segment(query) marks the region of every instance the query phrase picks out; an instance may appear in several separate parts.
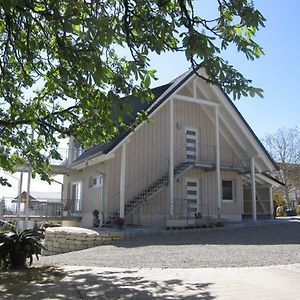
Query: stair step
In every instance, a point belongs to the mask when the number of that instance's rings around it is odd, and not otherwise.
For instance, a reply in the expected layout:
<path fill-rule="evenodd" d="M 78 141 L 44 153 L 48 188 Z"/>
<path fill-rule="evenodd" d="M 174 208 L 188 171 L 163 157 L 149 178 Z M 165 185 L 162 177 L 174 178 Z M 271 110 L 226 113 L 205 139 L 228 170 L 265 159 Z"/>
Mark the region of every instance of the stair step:
<path fill-rule="evenodd" d="M 138 207 L 144 203 L 147 202 L 150 197 L 163 188 L 168 185 L 169 180 L 169 176 L 168 173 L 157 179 L 152 185 L 151 185 L 139 194 L 132 199 L 132 200 L 125 204 L 125 210 L 126 214 L 131 212 L 134 209 Z M 187 162 L 185 162 L 180 164 L 175 167 L 173 172 L 173 176 L 177 176 L 179 175 L 187 169 L 191 164 L 192 163 Z M 116 216 L 118 216 L 117 212 Z"/>

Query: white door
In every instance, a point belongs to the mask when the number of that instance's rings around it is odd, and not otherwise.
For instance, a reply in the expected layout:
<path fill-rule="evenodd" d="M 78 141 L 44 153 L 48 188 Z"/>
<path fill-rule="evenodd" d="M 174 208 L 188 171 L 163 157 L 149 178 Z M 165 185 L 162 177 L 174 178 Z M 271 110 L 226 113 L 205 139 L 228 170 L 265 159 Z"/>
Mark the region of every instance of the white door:
<path fill-rule="evenodd" d="M 197 159 L 197 147 L 198 141 L 197 130 L 192 128 L 186 128 L 185 132 L 186 134 L 186 160 L 189 161 L 196 161 Z"/>
<path fill-rule="evenodd" d="M 76 182 L 78 183 L 73 183 L 71 189 L 71 199 L 73 200 L 74 206 L 74 212 L 81 212 L 82 200 L 82 183 L 80 182 Z"/>
<path fill-rule="evenodd" d="M 186 182 L 186 186 L 187 206 L 187 216 L 190 217 L 194 218 L 196 212 L 200 211 L 199 202 L 199 182 L 197 179 L 193 179 L 189 178 Z"/>

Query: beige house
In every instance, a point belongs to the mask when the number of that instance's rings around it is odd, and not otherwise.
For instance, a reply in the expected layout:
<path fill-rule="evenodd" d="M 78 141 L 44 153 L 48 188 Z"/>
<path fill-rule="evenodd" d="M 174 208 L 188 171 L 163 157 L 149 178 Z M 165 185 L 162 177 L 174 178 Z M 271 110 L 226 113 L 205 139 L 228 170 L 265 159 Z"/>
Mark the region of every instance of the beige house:
<path fill-rule="evenodd" d="M 249 215 L 255 221 L 258 216 L 271 216 L 273 211 L 272 186 L 279 183 L 267 174 L 275 170 L 276 166 L 265 149 L 229 98 L 216 86 L 208 84 L 193 71 L 189 71 L 168 84 L 152 89 L 156 100 L 150 104 L 141 102 L 135 98 L 126 98 L 132 103 L 136 113 L 142 109 L 148 112 L 152 120 L 151 125 L 147 122 L 138 125 L 134 131 L 123 133 L 108 143 L 95 146 L 83 151 L 73 138 L 69 138 L 70 155 L 66 174 L 64 178 L 64 192 L 65 208 L 69 213 L 81 216 L 81 226 L 92 226 L 92 211 L 96 209 L 100 212 L 100 219 L 103 224 L 114 221 L 117 216 L 124 217 L 127 224 L 137 224 L 157 226 L 165 226 L 196 222 L 196 219 L 219 218 L 227 220 L 241 220 Z"/>

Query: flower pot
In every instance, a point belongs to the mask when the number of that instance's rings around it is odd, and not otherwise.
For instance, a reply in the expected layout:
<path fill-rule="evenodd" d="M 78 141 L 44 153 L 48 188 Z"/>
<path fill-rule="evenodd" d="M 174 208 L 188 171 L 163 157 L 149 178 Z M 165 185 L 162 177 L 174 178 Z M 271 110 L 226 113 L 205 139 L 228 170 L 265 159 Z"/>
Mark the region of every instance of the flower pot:
<path fill-rule="evenodd" d="M 24 251 L 16 251 L 13 253 L 11 253 L 11 258 L 12 268 L 26 268 L 27 266 L 26 259 L 27 261 L 27 253 Z"/>

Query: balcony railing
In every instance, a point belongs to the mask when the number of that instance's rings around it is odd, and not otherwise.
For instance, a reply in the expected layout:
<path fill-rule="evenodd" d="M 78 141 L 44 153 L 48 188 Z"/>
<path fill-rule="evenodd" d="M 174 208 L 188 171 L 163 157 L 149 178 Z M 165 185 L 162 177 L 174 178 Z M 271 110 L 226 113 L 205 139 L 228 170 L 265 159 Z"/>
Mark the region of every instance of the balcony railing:
<path fill-rule="evenodd" d="M 30 218 L 52 218 L 75 217 L 81 217 L 81 207 L 82 199 L 53 199 L 49 200 L 45 199 L 40 199 L 38 200 L 30 200 L 27 215 Z M 26 213 L 25 202 L 17 203 L 17 200 L 12 198 L 5 198 L 4 200 L 5 202 L 4 217 L 11 218 L 21 217 L 21 218 L 25 217 Z"/>
<path fill-rule="evenodd" d="M 195 144 L 188 144 L 178 147 L 174 154 L 175 163 L 190 161 L 199 164 L 215 166 L 216 162 L 216 146 L 214 145 L 194 143 Z M 250 161 L 248 156 L 245 151 L 234 149 L 228 146 L 220 146 L 220 163 L 221 167 L 226 168 L 246 168 L 250 166 Z"/>
<path fill-rule="evenodd" d="M 80 150 L 76 149 L 58 148 L 57 151 L 60 154 L 61 158 L 62 159 L 57 159 L 49 158 L 49 162 L 50 164 L 55 166 L 62 165 L 67 165 L 73 161 L 83 153 L 83 150 L 79 151 Z M 47 153 L 45 153 L 43 154 L 47 157 L 49 157 Z"/>

